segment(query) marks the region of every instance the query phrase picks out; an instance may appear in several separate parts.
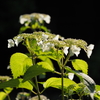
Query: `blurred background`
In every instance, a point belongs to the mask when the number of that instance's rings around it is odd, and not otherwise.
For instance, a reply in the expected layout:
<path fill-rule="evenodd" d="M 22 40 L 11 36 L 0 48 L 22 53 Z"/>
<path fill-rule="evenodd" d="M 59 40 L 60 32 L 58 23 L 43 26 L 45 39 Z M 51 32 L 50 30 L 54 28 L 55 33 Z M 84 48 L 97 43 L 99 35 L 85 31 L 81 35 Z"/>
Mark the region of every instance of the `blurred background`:
<path fill-rule="evenodd" d="M 11 75 L 10 71 L 6 69 L 9 64 L 9 59 L 11 55 L 12 54 L 16 52 L 21 52 L 25 51 L 25 48 L 21 46 L 8 49 L 7 46 L 7 39 L 12 38 L 16 35 L 18 34 L 20 26 L 21 26 L 19 22 L 19 16 L 23 14 L 29 14 L 35 12 L 49 14 L 51 17 L 51 22 L 47 27 L 52 30 L 51 31 L 52 33 L 59 34 L 62 36 L 64 36 L 66 38 L 71 38 L 82 39 L 86 41 L 87 41 L 88 44 L 94 44 L 95 46 L 93 53 L 90 59 L 89 60 L 84 52 L 82 52 L 79 56 L 79 58 L 87 61 L 89 65 L 89 76 L 90 76 L 94 79 L 96 83 L 100 85 L 100 61 L 100 35 L 99 37 L 100 29 L 100 17 L 99 12 L 100 10 L 99 1 L 97 1 L 93 2 L 93 0 L 89 1 L 79 0 L 35 0 L 0 0 L 0 46 L 0 59 L 1 57 L 0 63 L 1 61 L 0 70 L 0 75 Z"/>

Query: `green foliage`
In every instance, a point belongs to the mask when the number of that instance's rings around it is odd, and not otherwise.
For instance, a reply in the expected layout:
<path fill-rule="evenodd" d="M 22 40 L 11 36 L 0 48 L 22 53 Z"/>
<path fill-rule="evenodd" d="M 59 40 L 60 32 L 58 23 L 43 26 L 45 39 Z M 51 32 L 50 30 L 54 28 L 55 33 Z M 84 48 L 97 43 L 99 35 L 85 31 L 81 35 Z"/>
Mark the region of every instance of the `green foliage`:
<path fill-rule="evenodd" d="M 16 78 L 22 75 L 24 75 L 24 74 L 27 70 L 28 68 L 32 66 L 32 59 L 31 59 L 26 55 L 22 53 L 16 53 L 12 55 L 10 59 L 10 67 L 14 78 Z"/>
<path fill-rule="evenodd" d="M 55 87 L 53 88 L 61 89 L 62 83 L 61 82 L 61 78 L 51 77 L 53 78 L 49 78 L 46 82 L 44 82 L 43 86 L 45 87 L 43 88 Z M 64 89 L 66 90 L 68 86 L 73 85 L 78 86 L 76 85 L 78 84 L 73 81 L 67 78 L 64 78 Z"/>
<path fill-rule="evenodd" d="M 4 88 L 5 89 L 5 92 L 9 93 L 11 89 L 10 88 L 15 88 L 16 87 L 16 88 L 25 88 L 25 89 L 32 90 L 33 89 L 33 86 L 31 81 L 25 81 L 25 82 L 23 82 L 23 79 L 11 79 L 11 80 L 2 83 L 0 83 L 0 89 L 3 89 Z M 11 87 L 8 89 L 8 87 Z M 7 88 L 9 91 L 7 91 Z"/>
<path fill-rule="evenodd" d="M 88 74 L 88 65 L 84 60 L 78 59 L 73 59 L 75 60 L 71 60 L 73 66 L 75 70 L 79 70 L 86 74 Z"/>
<path fill-rule="evenodd" d="M 40 100 L 40 97 L 43 92 L 50 87 L 61 90 L 62 100 L 64 100 L 64 96 L 68 98 L 67 99 L 71 98 L 72 100 L 72 95 L 77 94 L 81 100 L 83 96 L 90 95 L 91 99 L 94 100 L 94 97 L 100 100 L 100 96 L 99 92 L 100 90 L 100 86 L 96 85 L 94 81 L 88 74 L 88 65 L 86 61 L 79 59 L 74 59 L 70 60 L 70 57 L 74 56 L 75 54 L 78 58 L 79 53 L 80 55 L 80 50 L 83 49 L 86 53 L 89 59 L 91 55 L 94 45 L 92 44 L 91 43 L 88 47 L 88 43 L 81 39 L 75 39 L 69 38 L 65 39 L 62 36 L 50 33 L 50 31 L 45 25 L 45 21 L 48 25 L 50 22 L 50 16 L 46 14 L 34 13 L 30 13 L 32 14 L 25 14 L 20 16 L 20 23 L 23 25 L 21 26 L 19 34 L 12 39 L 8 39 L 8 48 L 14 47 L 16 45 L 17 47 L 21 41 L 24 46 L 25 46 L 28 52 L 27 55 L 23 53 L 18 52 L 11 55 L 10 60 L 10 67 L 12 75 L 12 77 L 4 76 L 0 76 L 0 89 L 4 89 L 0 93 L 0 100 L 4 100 L 9 93 L 15 88 L 23 88 L 28 90 L 37 95 L 36 97 Z M 53 77 L 47 78 L 45 77 L 46 82 L 39 82 L 38 80 L 38 76 L 42 75 L 46 75 L 47 72 L 49 72 L 60 75 L 58 76 L 60 77 Z M 80 80 L 77 84 L 76 81 L 69 77 L 69 74 L 76 75 L 79 79 Z M 21 98 L 24 100 L 25 97 L 27 97 L 25 92 L 24 98 L 22 98 L 22 92 L 21 92 L 17 95 L 18 97 L 17 98 L 21 99 Z M 71 69 L 71 67 L 66 67 L 69 61 L 71 61 L 72 65 L 74 69 Z M 39 89 L 39 85 L 38 83 L 42 84 L 44 89 L 41 92 Z M 26 29 L 30 29 L 33 33 L 22 33 L 24 32 L 28 30 Z M 57 65 L 53 64 L 53 61 L 57 63 Z M 55 70 L 58 69 L 58 71 Z M 35 92 L 34 90 L 35 87 Z"/>
<path fill-rule="evenodd" d="M 0 92 L 0 100 L 4 100 L 6 98 L 7 94 L 4 92 Z"/>
<path fill-rule="evenodd" d="M 45 62 L 41 62 L 37 63 L 36 65 L 34 65 L 27 70 L 24 76 L 24 81 L 28 80 L 36 76 L 45 72 L 53 72 L 55 70 L 53 68 L 49 63 Z"/>

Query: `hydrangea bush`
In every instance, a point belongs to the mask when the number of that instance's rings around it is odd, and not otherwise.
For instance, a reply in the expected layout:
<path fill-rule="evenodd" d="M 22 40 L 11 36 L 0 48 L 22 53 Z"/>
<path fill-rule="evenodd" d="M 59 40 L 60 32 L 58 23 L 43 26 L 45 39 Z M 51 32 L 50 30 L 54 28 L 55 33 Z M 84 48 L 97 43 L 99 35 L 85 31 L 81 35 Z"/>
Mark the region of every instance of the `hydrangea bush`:
<path fill-rule="evenodd" d="M 51 17 L 49 15 L 45 14 L 35 13 L 31 13 L 33 14 L 25 14 L 20 16 L 19 21 L 22 25 L 20 29 L 19 34 L 11 39 L 8 39 L 8 48 L 14 47 L 16 46 L 17 47 L 21 44 L 26 47 L 26 48 L 28 52 L 27 53 L 15 52 L 15 53 L 11 55 L 10 60 L 9 67 L 8 67 L 11 71 L 12 77 L 6 76 L 0 76 L 0 89 L 2 89 L 0 92 L 0 100 L 5 100 L 5 98 L 8 98 L 8 100 L 11 100 L 9 95 L 15 88 L 19 88 L 26 89 L 30 91 L 29 93 L 24 91 L 25 92 L 22 91 L 17 94 L 15 98 L 17 100 L 25 100 L 26 97 L 29 100 L 40 100 L 49 100 L 46 96 L 42 95 L 44 91 L 50 87 L 61 90 L 61 100 L 63 100 L 68 99 L 73 100 L 73 95 L 77 95 L 79 100 L 82 100 L 84 96 L 86 97 L 90 97 L 92 100 L 97 99 L 95 100 L 100 100 L 100 85 L 97 85 L 94 81 L 88 74 L 88 66 L 87 62 L 81 59 L 77 59 L 77 58 L 81 51 L 82 48 L 86 54 L 89 59 L 90 57 L 94 48 L 94 44 L 89 44 L 85 41 L 81 39 L 65 38 L 62 36 L 58 34 L 52 34 L 48 28 L 44 25 L 51 23 L 50 22 Z M 58 75 L 60 76 L 58 77 L 53 77 L 47 78 L 45 77 L 48 72 L 54 73 Z M 40 82 L 39 81 L 38 76 L 44 76 L 45 80 L 46 81 Z M 80 81 L 78 82 L 77 83 L 74 79 L 74 75 L 78 77 Z M 43 89 L 41 92 L 39 88 L 40 83 L 43 87 Z M 29 28 L 32 32 L 33 33 L 26 33 L 26 32 Z M 35 97 L 31 97 L 31 96 L 30 92 L 36 95 Z M 54 61 L 58 62 L 56 66 L 53 64 L 53 60 Z M 70 62 L 72 66 L 68 66 L 68 62 Z M 57 66 L 59 69 L 59 71 L 55 70 Z M 74 58 L 71 56 L 76 56 L 76 59 L 72 59 Z"/>

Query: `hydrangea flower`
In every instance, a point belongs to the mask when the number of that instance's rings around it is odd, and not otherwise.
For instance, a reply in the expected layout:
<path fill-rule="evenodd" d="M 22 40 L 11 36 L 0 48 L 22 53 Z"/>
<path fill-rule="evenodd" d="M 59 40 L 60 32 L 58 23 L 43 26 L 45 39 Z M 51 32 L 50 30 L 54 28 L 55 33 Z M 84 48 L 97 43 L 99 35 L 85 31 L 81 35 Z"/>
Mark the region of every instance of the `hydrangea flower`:
<path fill-rule="evenodd" d="M 8 39 L 8 48 L 14 47 L 14 41 L 12 39 Z"/>
<path fill-rule="evenodd" d="M 22 41 L 23 37 L 19 36 L 18 36 L 15 38 L 14 39 L 16 46 L 18 46 L 18 44 Z"/>
<path fill-rule="evenodd" d="M 54 40 L 58 40 L 59 39 L 59 35 L 57 35 L 52 39 Z"/>
<path fill-rule="evenodd" d="M 87 46 L 87 51 L 86 52 L 89 59 L 92 53 L 93 48 L 94 50 L 94 45 L 93 44 L 89 44 L 91 45 Z"/>
<path fill-rule="evenodd" d="M 26 22 L 31 22 L 30 17 L 30 15 L 28 14 L 23 14 L 25 15 L 21 15 L 19 19 L 20 24 L 24 24 Z M 27 25 L 26 24 L 26 26 L 27 26 Z"/>
<path fill-rule="evenodd" d="M 69 47 L 64 47 L 63 51 L 66 56 L 68 53 L 68 51 Z"/>
<path fill-rule="evenodd" d="M 80 53 L 81 48 L 76 46 L 77 45 L 72 45 L 70 49 L 71 56 L 75 54 L 77 57 Z"/>
<path fill-rule="evenodd" d="M 51 17 L 47 14 L 35 13 L 30 13 L 32 14 L 27 14 L 21 15 L 19 19 L 21 24 L 24 24 L 26 22 L 30 23 L 32 19 L 37 19 L 41 24 L 44 20 L 48 25 L 50 22 Z M 25 25 L 27 26 L 29 24 L 26 23 Z"/>
<path fill-rule="evenodd" d="M 74 73 L 68 73 L 68 78 L 71 80 L 73 80 L 74 76 Z"/>

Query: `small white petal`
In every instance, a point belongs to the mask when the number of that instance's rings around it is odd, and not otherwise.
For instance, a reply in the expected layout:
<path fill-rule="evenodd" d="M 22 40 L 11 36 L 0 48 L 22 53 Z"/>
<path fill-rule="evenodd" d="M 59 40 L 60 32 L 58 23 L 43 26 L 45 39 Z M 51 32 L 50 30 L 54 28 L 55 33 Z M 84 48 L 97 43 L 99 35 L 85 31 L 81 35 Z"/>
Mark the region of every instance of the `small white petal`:
<path fill-rule="evenodd" d="M 65 47 L 63 51 L 66 56 L 68 53 L 68 51 L 69 47 Z"/>
<path fill-rule="evenodd" d="M 70 49 L 72 51 L 70 52 L 74 54 L 71 55 L 75 54 L 77 57 L 80 53 L 81 48 L 76 46 L 77 45 L 72 45 Z"/>
<path fill-rule="evenodd" d="M 87 51 L 86 52 L 89 59 L 91 55 L 92 53 L 93 48 L 94 50 L 94 46 L 95 45 L 91 44 L 87 47 Z"/>
<path fill-rule="evenodd" d="M 51 17 L 48 15 L 47 14 L 44 18 L 44 20 L 48 25 L 50 22 Z"/>
<path fill-rule="evenodd" d="M 73 80 L 74 76 L 74 73 L 68 73 L 68 78 L 72 80 Z"/>
<path fill-rule="evenodd" d="M 57 35 L 52 39 L 54 40 L 58 40 L 59 39 L 59 35 Z"/>
<path fill-rule="evenodd" d="M 19 36 L 14 39 L 16 46 L 18 46 L 18 44 L 22 41 L 23 37 Z"/>
<path fill-rule="evenodd" d="M 14 41 L 12 39 L 8 39 L 8 48 L 14 47 Z"/>
<path fill-rule="evenodd" d="M 42 34 L 42 38 L 45 42 L 49 36 L 45 34 Z"/>

